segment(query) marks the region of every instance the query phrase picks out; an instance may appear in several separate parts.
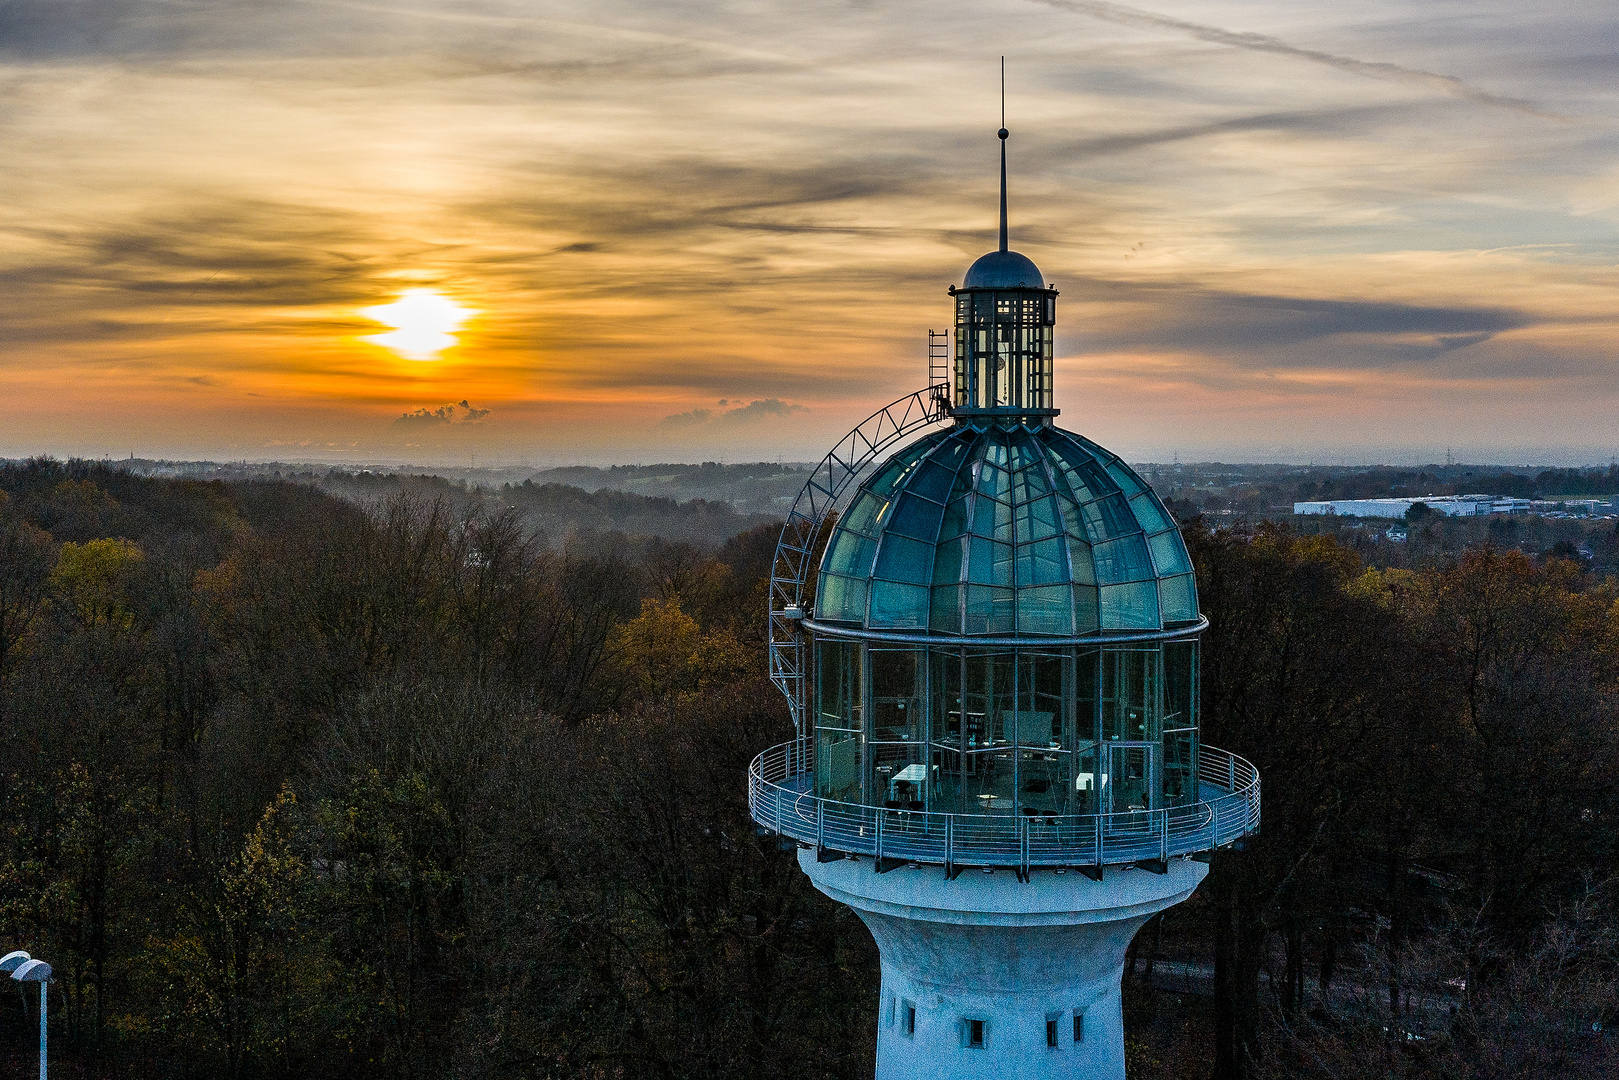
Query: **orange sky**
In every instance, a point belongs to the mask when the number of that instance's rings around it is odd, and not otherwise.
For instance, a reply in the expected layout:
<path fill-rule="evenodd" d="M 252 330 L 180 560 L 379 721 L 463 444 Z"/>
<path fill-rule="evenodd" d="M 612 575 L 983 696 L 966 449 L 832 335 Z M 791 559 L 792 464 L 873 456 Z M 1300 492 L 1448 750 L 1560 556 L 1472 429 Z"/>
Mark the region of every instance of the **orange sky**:
<path fill-rule="evenodd" d="M 9 401 L 0 452 L 423 463 L 811 459 L 870 410 L 922 384 L 926 331 L 949 320 L 948 286 L 994 241 L 998 55 L 1008 54 L 1013 240 L 1059 288 L 1059 421 L 1136 460 L 1435 461 L 1605 462 L 1619 449 L 1614 297 L 1619 168 L 1612 66 L 1619 16 L 1609 5 L 1477 3 L 1183 3 L 1145 8 L 1075 0 L 962 3 L 352 3 L 276 0 L 250 5 L 32 0 L 0 8 L 0 386 Z M 409 360 L 367 339 L 389 329 L 363 313 L 415 288 L 447 297 L 473 312 L 437 360 Z"/>

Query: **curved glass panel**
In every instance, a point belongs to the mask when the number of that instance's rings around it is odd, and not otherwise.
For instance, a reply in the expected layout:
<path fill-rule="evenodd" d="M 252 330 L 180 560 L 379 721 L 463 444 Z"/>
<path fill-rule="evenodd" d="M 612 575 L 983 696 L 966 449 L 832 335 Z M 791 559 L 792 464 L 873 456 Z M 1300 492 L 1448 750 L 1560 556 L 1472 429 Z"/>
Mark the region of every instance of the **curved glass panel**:
<path fill-rule="evenodd" d="M 1058 537 L 1021 545 L 1017 548 L 1016 571 L 1017 584 L 1021 587 L 1035 585 L 1042 586 L 1069 582 L 1068 562 L 1062 541 Z"/>
<path fill-rule="evenodd" d="M 1106 540 L 1140 531 L 1140 526 L 1130 513 L 1128 504 L 1121 494 L 1112 494 L 1080 507 L 1091 543 L 1100 543 Z"/>
<path fill-rule="evenodd" d="M 819 616 L 832 621 L 864 623 L 874 628 L 925 628 L 958 634 L 1045 634 L 1148 629 L 1196 620 L 1196 593 L 1184 542 L 1160 500 L 1124 462 L 1082 438 L 1052 427 L 977 429 L 963 425 L 900 450 L 856 495 L 823 556 Z"/>
<path fill-rule="evenodd" d="M 1194 579 L 1191 574 L 1159 580 L 1160 605 L 1163 619 L 1165 623 L 1195 621 L 1198 616 Z"/>
<path fill-rule="evenodd" d="M 1150 535 L 1172 528 L 1173 523 L 1154 494 L 1148 492 L 1135 496 L 1130 501 L 1131 512 L 1145 532 Z"/>
<path fill-rule="evenodd" d="M 1098 582 L 1104 584 L 1137 581 L 1154 577 L 1146 545 L 1139 534 L 1094 545 L 1092 551 Z"/>
<path fill-rule="evenodd" d="M 1017 608 L 1017 628 L 1019 633 L 1069 635 L 1073 634 L 1073 603 L 1071 586 L 1063 585 L 1025 588 L 1018 589 Z"/>
<path fill-rule="evenodd" d="M 963 556 L 965 546 L 963 540 L 957 539 L 944 542 L 939 545 L 934 556 L 933 575 L 933 585 L 944 585 L 956 583 L 962 580 Z"/>
<path fill-rule="evenodd" d="M 935 548 L 931 545 L 891 532 L 885 535 L 879 552 L 874 577 L 918 584 L 931 583 Z"/>
<path fill-rule="evenodd" d="M 1157 583 L 1151 580 L 1121 585 L 1100 585 L 1099 590 L 1100 623 L 1103 630 L 1160 629 Z"/>
<path fill-rule="evenodd" d="M 872 583 L 868 625 L 875 628 L 897 628 L 920 629 L 927 627 L 930 602 L 929 589 L 924 586 L 879 580 Z"/>
<path fill-rule="evenodd" d="M 856 532 L 875 537 L 880 519 L 888 507 L 888 500 L 868 492 L 863 491 L 853 502 L 841 522 L 842 526 Z"/>
<path fill-rule="evenodd" d="M 846 577 L 828 573 L 822 573 L 817 593 L 815 614 L 823 620 L 847 622 L 863 622 L 865 617 L 866 595 L 866 583 L 864 579 Z"/>
<path fill-rule="evenodd" d="M 840 527 L 829 544 L 823 560 L 823 569 L 829 572 L 846 575 L 864 577 L 870 575 L 876 543 L 870 538 Z"/>
<path fill-rule="evenodd" d="M 1161 576 L 1171 576 L 1191 572 L 1192 568 L 1181 536 L 1176 529 L 1149 538 L 1148 542 L 1156 571 Z"/>

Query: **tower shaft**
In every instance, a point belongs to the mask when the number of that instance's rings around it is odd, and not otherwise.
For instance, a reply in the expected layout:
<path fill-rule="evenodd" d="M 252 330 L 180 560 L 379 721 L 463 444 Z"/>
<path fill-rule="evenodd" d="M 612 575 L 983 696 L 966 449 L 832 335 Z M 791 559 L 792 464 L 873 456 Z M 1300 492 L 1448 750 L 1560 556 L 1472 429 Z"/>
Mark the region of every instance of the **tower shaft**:
<path fill-rule="evenodd" d="M 869 861 L 839 860 L 821 864 L 809 850 L 800 852 L 800 865 L 821 892 L 853 909 L 869 928 L 880 950 L 882 982 L 878 1027 L 876 1080 L 1043 1080 L 1060 1077 L 1123 1078 L 1125 1069 L 1121 985 L 1125 953 L 1135 933 L 1151 916 L 1189 897 L 1208 870 L 1199 861 L 1173 860 L 1164 876 L 1143 870 L 1111 871 L 1102 883 L 1077 874 L 1037 873 L 1025 884 L 1009 873 L 985 874 L 970 870 L 951 881 L 937 867 L 903 868 L 878 876 Z"/>

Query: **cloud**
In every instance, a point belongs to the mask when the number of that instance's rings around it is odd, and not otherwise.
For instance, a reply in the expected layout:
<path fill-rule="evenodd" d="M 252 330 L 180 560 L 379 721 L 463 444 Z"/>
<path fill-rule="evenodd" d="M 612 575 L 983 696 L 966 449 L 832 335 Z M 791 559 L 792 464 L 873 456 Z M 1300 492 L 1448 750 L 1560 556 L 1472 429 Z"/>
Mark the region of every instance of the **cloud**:
<path fill-rule="evenodd" d="M 464 399 L 459 402 L 446 404 L 433 409 L 421 407 L 403 414 L 392 422 L 392 427 L 415 431 L 438 428 L 449 425 L 477 424 L 490 414 L 490 409 L 470 406 L 468 400 Z"/>
<path fill-rule="evenodd" d="M 1486 341 L 1502 333 L 1534 326 L 1544 320 L 1531 313 L 1503 306 L 1427 305 L 1387 301 L 1304 298 L 1270 294 L 1236 294 L 1192 287 L 1114 285 L 1106 291 L 1110 299 L 1124 302 L 1112 328 L 1093 324 L 1080 338 L 1082 352 L 1154 349 L 1224 356 L 1249 369 L 1331 367 L 1365 369 L 1430 360 Z"/>
<path fill-rule="evenodd" d="M 685 431 L 702 428 L 717 429 L 734 429 L 752 425 L 762 421 L 787 417 L 795 414 L 809 412 L 808 408 L 800 404 L 784 402 L 776 398 L 753 400 L 746 404 L 720 411 L 702 408 L 667 416 L 658 425 L 666 431 Z M 729 399 L 720 399 L 719 406 L 726 406 Z"/>
<path fill-rule="evenodd" d="M 1350 73 L 1391 82 L 1424 86 L 1463 100 L 1549 119 L 1566 120 L 1571 118 L 1543 109 L 1530 101 L 1490 93 L 1455 77 L 1386 62 L 1367 61 L 1324 51 L 1299 47 L 1267 34 L 1232 31 L 1101 0 L 1032 0 L 1046 6 L 1125 26 L 1164 29 L 1186 34 L 1196 39 L 1237 48 L 1302 59 Z"/>

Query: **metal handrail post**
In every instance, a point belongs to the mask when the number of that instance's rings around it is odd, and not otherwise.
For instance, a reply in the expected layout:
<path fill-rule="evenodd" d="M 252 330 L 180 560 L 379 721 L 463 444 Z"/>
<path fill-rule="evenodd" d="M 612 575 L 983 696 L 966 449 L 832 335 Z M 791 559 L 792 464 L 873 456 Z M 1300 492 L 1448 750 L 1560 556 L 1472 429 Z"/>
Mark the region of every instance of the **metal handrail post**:
<path fill-rule="evenodd" d="M 1160 842 L 1160 852 L 1159 857 L 1161 861 L 1167 862 L 1168 852 L 1169 810 L 1166 808 L 1159 812 L 1162 814 L 1162 822 Z"/>
<path fill-rule="evenodd" d="M 884 808 L 876 808 L 875 815 L 875 858 L 879 869 L 884 855 L 883 851 L 884 841 L 884 822 L 886 814 Z"/>
<path fill-rule="evenodd" d="M 825 801 L 817 798 L 816 803 L 816 832 L 817 852 L 824 850 L 825 812 Z"/>

